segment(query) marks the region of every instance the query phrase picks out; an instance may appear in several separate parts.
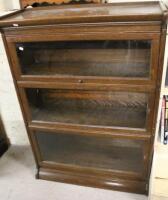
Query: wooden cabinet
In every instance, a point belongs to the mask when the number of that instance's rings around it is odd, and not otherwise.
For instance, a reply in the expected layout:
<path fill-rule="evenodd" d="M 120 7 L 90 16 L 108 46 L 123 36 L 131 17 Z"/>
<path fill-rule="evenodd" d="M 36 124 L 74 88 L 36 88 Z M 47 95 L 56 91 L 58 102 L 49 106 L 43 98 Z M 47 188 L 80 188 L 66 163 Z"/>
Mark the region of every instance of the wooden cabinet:
<path fill-rule="evenodd" d="M 23 10 L 1 19 L 0 25 L 7 51 L 15 84 L 28 133 L 37 164 L 37 178 L 52 180 L 89 186 L 141 193 L 147 193 L 153 147 L 153 143 L 161 77 L 165 38 L 166 9 L 158 2 L 139 3 L 121 3 L 98 5 L 82 5 L 36 8 Z"/>

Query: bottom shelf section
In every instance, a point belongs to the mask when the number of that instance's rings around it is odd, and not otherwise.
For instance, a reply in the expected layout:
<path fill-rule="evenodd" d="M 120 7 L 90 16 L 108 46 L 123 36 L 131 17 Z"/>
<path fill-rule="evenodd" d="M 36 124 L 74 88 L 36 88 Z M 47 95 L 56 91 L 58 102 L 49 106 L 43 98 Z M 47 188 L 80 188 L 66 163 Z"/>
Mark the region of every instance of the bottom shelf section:
<path fill-rule="evenodd" d="M 94 136 L 70 134 L 60 133 L 54 132 L 43 132 L 35 131 L 35 135 L 40 154 L 43 161 L 47 161 L 59 164 L 77 166 L 85 168 L 90 168 L 94 170 L 98 170 L 111 171 L 117 171 L 121 173 L 134 173 L 140 175 L 144 173 L 146 162 L 145 158 L 149 156 L 144 153 L 147 148 L 147 143 L 144 141 L 128 139 L 118 139 L 116 138 L 99 136 L 99 137 Z"/>

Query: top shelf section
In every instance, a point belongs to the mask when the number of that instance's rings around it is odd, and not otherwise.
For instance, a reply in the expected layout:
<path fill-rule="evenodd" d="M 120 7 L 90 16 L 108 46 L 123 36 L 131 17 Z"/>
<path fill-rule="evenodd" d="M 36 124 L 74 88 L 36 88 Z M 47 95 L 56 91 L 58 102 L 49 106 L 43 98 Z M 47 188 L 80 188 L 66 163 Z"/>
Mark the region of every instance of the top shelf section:
<path fill-rule="evenodd" d="M 160 21 L 164 19 L 165 12 L 159 2 L 134 2 L 130 3 L 126 2 L 128 3 L 123 3 L 101 4 L 77 5 L 58 6 L 46 7 L 35 8 L 22 10 L 21 11 L 9 16 L 1 18 L 0 23 L 0 27 L 9 27 L 15 25 L 13 24 L 18 24 L 19 26 L 36 25 L 41 25 L 58 24 L 65 23 L 100 22 L 111 22 L 142 21 Z"/>
<path fill-rule="evenodd" d="M 103 40 L 101 41 L 62 41 L 50 42 L 18 43 L 16 44 L 17 54 L 19 60 L 19 64 L 23 75 L 42 76 L 68 76 L 99 77 L 114 77 L 137 78 L 150 78 L 151 40 L 140 41 L 136 40 L 121 41 Z"/>

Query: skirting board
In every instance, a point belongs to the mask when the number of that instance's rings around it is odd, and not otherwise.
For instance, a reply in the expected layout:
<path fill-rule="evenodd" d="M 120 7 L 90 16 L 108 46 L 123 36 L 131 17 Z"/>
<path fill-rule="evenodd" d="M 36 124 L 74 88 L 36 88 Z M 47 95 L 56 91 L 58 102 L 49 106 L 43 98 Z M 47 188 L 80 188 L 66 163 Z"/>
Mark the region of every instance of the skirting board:
<path fill-rule="evenodd" d="M 36 177 L 37 178 L 45 180 L 49 180 L 54 181 L 67 183 L 80 185 L 85 186 L 89 186 L 99 188 L 109 189 L 127 192 L 131 192 L 141 194 L 147 194 L 147 185 L 145 181 L 127 180 L 116 179 L 112 180 L 108 180 L 104 178 L 100 177 L 81 175 L 74 173 L 56 170 L 54 169 L 43 168 L 39 168 Z"/>

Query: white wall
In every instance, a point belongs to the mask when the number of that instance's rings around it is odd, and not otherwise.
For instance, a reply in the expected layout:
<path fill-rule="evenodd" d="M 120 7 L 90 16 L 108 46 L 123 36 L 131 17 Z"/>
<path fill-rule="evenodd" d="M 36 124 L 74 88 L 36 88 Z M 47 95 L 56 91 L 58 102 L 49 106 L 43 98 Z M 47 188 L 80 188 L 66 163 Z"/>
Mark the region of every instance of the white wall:
<path fill-rule="evenodd" d="M 12 144 L 23 144 L 28 143 L 27 136 L 22 116 L 20 109 L 13 82 L 9 66 L 4 47 L 1 36 L 0 39 L 0 73 L 0 110 L 1 116 L 4 122 L 5 128 L 7 132 L 7 134 Z"/>
<path fill-rule="evenodd" d="M 20 0 L 0 0 L 0 10 L 7 10 L 16 9 L 20 8 L 19 1 Z"/>
<path fill-rule="evenodd" d="M 4 123 L 7 134 L 12 144 L 27 144 L 28 142 L 27 134 L 25 128 L 21 112 L 16 94 L 8 62 L 1 35 L 0 36 L 0 113 Z M 14 9 L 19 8 L 19 0 L 0 0 L 0 15 L 2 10 L 10 10 Z"/>

